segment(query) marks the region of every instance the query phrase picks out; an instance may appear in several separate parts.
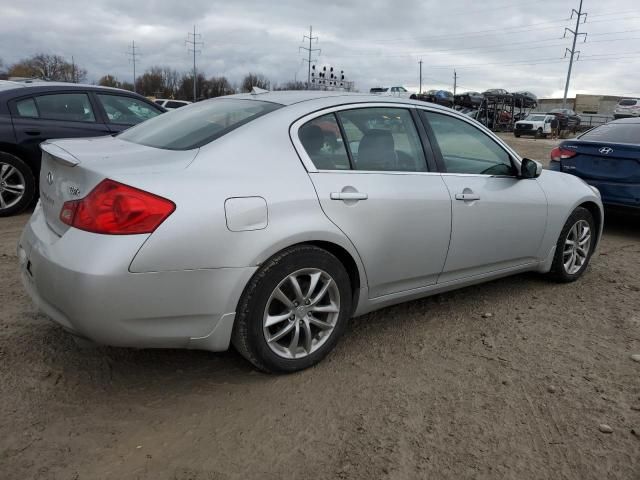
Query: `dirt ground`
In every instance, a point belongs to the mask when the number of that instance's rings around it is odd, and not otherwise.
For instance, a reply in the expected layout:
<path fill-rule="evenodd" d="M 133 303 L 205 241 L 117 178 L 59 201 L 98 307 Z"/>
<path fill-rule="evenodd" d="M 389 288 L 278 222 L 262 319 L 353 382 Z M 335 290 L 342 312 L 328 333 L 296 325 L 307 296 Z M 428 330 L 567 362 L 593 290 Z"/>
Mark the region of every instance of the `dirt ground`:
<path fill-rule="evenodd" d="M 255 372 L 235 351 L 220 354 L 192 351 L 141 351 L 110 348 L 80 349 L 62 329 L 35 313 L 19 282 L 15 244 L 28 215 L 0 220 L 0 477 L 4 480 L 45 479 L 152 479 L 156 480 L 287 479 L 640 479 L 640 366 L 630 355 L 640 353 L 640 217 L 607 211 L 606 229 L 599 253 L 580 282 L 566 285 L 552 284 L 539 275 L 526 274 L 389 308 L 353 320 L 336 351 L 318 366 L 291 376 L 270 376 Z M 506 137 L 524 155 L 545 161 L 554 141 Z M 600 424 L 608 424 L 614 432 L 601 433 Z"/>

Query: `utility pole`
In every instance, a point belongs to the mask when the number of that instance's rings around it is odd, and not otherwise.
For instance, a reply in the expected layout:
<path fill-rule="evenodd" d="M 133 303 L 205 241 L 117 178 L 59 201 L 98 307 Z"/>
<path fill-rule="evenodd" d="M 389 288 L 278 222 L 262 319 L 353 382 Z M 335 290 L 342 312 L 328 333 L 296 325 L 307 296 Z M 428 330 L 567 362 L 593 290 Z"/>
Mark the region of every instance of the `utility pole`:
<path fill-rule="evenodd" d="M 579 8 L 578 10 L 572 9 L 570 20 L 575 13 L 577 17 L 576 20 L 575 31 L 565 27 L 564 35 L 563 38 L 566 38 L 567 31 L 573 35 L 572 50 L 566 49 L 565 52 L 565 59 L 568 52 L 570 54 L 570 58 L 563 99 L 563 108 L 566 108 L 568 90 L 570 81 L 574 56 L 577 52 L 579 60 L 580 51 L 576 51 L 576 41 L 579 36 L 584 36 L 584 40 L 586 43 L 587 33 L 579 33 L 579 26 L 582 18 L 584 15 L 584 24 L 586 21 L 587 13 L 582 13 L 582 8 L 583 0 L 580 0 Z"/>
<path fill-rule="evenodd" d="M 308 36 L 306 35 L 303 36 L 303 43 L 307 38 L 309 41 L 309 47 L 299 47 L 299 51 L 304 49 L 308 54 L 308 58 L 303 60 L 308 63 L 308 70 L 307 89 L 310 89 L 311 83 L 311 72 L 312 56 L 313 52 L 321 52 L 321 49 L 312 49 L 312 43 L 314 40 L 318 43 L 318 37 L 313 37 L 312 26 L 310 26 L 310 32 Z"/>
<path fill-rule="evenodd" d="M 201 38 L 201 34 L 196 34 L 196 26 L 194 25 L 193 29 L 193 33 L 189 32 L 187 38 L 185 42 L 188 46 L 188 52 L 193 53 L 193 101 L 196 102 L 197 100 L 197 96 L 196 85 L 197 79 L 196 58 L 196 54 L 202 52 L 197 48 L 203 45 L 203 42 L 199 40 Z"/>
<path fill-rule="evenodd" d="M 422 69 L 423 61 L 422 59 L 418 62 L 419 64 L 419 94 L 423 93 L 422 92 Z"/>
<path fill-rule="evenodd" d="M 127 54 L 130 58 L 129 57 L 129 61 L 133 66 L 133 91 L 136 92 L 136 64 L 138 63 L 140 54 L 138 53 L 137 48 L 133 40 L 132 43 L 129 47 Z"/>
<path fill-rule="evenodd" d="M 457 74 L 455 68 L 454 71 L 454 75 L 453 92 L 455 98 L 457 86 Z"/>

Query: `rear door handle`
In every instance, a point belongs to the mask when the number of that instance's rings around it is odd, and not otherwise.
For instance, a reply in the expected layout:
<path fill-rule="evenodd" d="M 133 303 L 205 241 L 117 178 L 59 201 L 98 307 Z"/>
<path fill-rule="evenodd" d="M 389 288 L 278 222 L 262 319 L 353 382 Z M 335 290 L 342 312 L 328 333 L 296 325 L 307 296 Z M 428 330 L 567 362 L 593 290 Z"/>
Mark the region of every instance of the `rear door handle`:
<path fill-rule="evenodd" d="M 474 193 L 459 193 L 455 195 L 455 199 L 458 200 L 467 201 L 471 201 L 480 200 L 480 196 Z"/>
<path fill-rule="evenodd" d="M 330 192 L 330 200 L 364 200 L 368 199 L 368 194 L 361 192 Z"/>

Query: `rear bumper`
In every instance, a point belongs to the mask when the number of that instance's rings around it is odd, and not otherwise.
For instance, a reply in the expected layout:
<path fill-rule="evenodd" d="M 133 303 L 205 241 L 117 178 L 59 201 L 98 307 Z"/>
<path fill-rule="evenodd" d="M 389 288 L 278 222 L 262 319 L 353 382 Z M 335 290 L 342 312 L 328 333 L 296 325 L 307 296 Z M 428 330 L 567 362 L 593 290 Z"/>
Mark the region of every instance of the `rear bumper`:
<path fill-rule="evenodd" d="M 609 182 L 599 181 L 588 179 L 584 179 L 587 183 L 595 187 L 600 191 L 603 204 L 608 205 L 617 205 L 629 207 L 640 208 L 640 184 L 636 184 Z"/>
<path fill-rule="evenodd" d="M 132 258 L 148 236 L 103 236 L 71 229 L 58 238 L 47 226 L 39 206 L 24 230 L 18 246 L 22 281 L 26 290 L 40 311 L 72 333 L 102 344 L 125 347 L 152 348 L 200 348 L 219 352 L 228 348 L 237 303 L 244 287 L 257 268 L 233 268 L 137 273 L 130 273 L 128 268 Z"/>

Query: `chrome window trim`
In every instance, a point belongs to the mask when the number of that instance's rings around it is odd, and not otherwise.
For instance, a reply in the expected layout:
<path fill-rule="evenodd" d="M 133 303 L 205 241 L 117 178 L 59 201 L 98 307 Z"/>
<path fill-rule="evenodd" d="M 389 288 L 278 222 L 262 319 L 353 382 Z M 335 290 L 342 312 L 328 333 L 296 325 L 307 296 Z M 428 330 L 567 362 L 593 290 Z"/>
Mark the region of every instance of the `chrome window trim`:
<path fill-rule="evenodd" d="M 299 128 L 309 121 L 322 116 L 340 111 L 367 108 L 397 108 L 419 110 L 442 114 L 462 120 L 483 133 L 488 135 L 494 142 L 511 156 L 519 169 L 521 162 L 521 157 L 500 138 L 493 132 L 478 122 L 453 110 L 449 112 L 441 108 L 431 108 L 427 105 L 423 106 L 414 103 L 392 102 L 360 102 L 331 106 L 302 116 L 291 124 L 289 130 L 289 136 L 300 159 L 307 172 L 312 173 L 350 173 L 420 175 L 472 176 L 490 178 L 518 178 L 514 176 L 475 174 L 451 173 L 447 172 L 389 171 L 372 171 L 345 169 L 328 170 L 316 168 L 301 142 L 298 135 Z"/>

